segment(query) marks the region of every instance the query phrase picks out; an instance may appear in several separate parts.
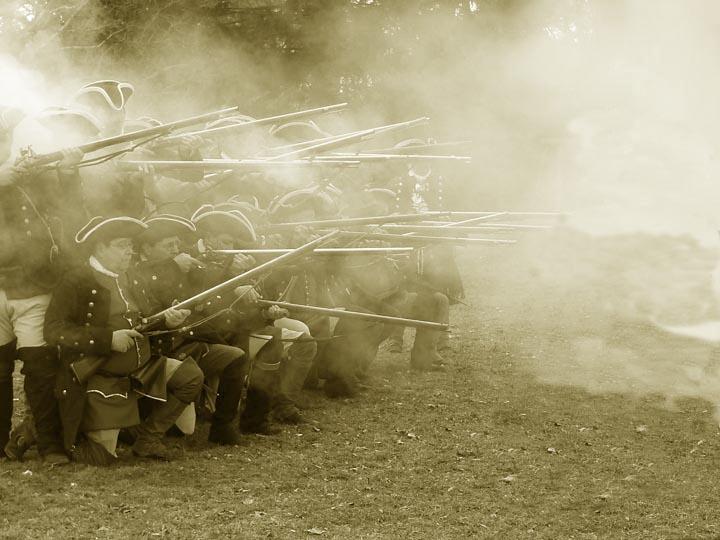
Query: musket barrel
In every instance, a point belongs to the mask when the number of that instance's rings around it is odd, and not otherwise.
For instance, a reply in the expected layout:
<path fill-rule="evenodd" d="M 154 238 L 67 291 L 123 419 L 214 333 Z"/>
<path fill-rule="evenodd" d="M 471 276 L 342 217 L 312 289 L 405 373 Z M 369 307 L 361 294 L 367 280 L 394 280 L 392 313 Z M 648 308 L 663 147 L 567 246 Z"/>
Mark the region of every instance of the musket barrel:
<path fill-rule="evenodd" d="M 422 221 L 429 217 L 447 216 L 450 212 L 436 211 L 430 211 L 432 212 L 404 214 L 393 214 L 381 216 L 371 216 L 330 220 L 324 220 L 304 221 L 272 224 L 267 227 L 271 229 L 279 229 L 292 228 L 300 226 L 313 227 L 344 227 L 358 225 L 368 225 L 407 222 Z"/>
<path fill-rule="evenodd" d="M 266 170 L 276 168 L 307 168 L 330 167 L 356 167 L 360 162 L 352 160 L 326 160 L 320 161 L 308 160 L 271 161 L 254 159 L 242 160 L 211 160 L 189 161 L 145 160 L 130 160 L 117 162 L 121 170 L 137 170 L 145 166 L 150 166 L 158 170 L 185 170 L 189 169 L 218 170 Z"/>
<path fill-rule="evenodd" d="M 316 156 L 314 159 L 320 160 L 331 159 L 353 159 L 362 162 L 402 161 L 459 161 L 469 163 L 473 159 L 469 156 L 441 155 L 413 154 L 396 154 L 346 153 L 332 153 L 334 154 Z"/>
<path fill-rule="evenodd" d="M 375 314 L 351 311 L 340 309 L 327 308 L 276 301 L 259 300 L 258 304 L 265 307 L 276 306 L 290 310 L 304 311 L 314 313 L 340 318 L 347 318 L 371 322 L 430 329 L 442 331 L 447 331 L 450 325 L 435 322 L 380 315 Z"/>
<path fill-rule="evenodd" d="M 414 247 L 357 247 L 355 248 L 318 248 L 313 250 L 313 253 L 325 255 L 345 255 L 368 254 L 386 254 L 405 253 L 414 251 Z M 213 250 L 213 253 L 228 254 L 270 255 L 278 255 L 292 251 L 292 248 L 270 248 L 266 249 L 243 249 L 221 250 Z"/>
<path fill-rule="evenodd" d="M 520 230 L 545 230 L 552 229 L 552 226 L 540 225 L 506 224 L 479 224 L 472 226 L 455 226 L 451 228 L 443 225 L 414 225 L 394 224 L 390 223 L 382 226 L 390 230 L 413 232 L 446 232 L 450 230 L 453 232 L 468 234 L 492 231 L 504 231 L 506 232 Z"/>
<path fill-rule="evenodd" d="M 79 149 L 85 154 L 90 153 L 108 147 L 145 138 L 159 135 L 215 119 L 238 111 L 238 107 L 236 106 L 164 124 L 91 142 L 79 146 Z M 35 155 L 32 159 L 32 164 L 39 166 L 48 164 L 63 159 L 63 151 L 52 152 L 52 153 Z"/>
<path fill-rule="evenodd" d="M 201 136 L 214 135 L 232 130 L 238 130 L 276 123 L 282 121 L 289 121 L 325 113 L 340 111 L 348 106 L 347 102 L 342 103 L 278 115 L 252 120 L 244 123 L 234 124 L 212 128 L 186 133 L 182 133 L 168 137 L 164 140 L 173 140 L 188 136 Z"/>
<path fill-rule="evenodd" d="M 397 242 L 404 244 L 410 243 L 431 244 L 481 245 L 496 245 L 500 246 L 517 244 L 516 240 L 472 238 L 441 236 L 430 236 L 408 235 L 385 233 L 369 233 L 358 231 L 341 231 L 340 235 L 344 237 L 369 240 L 377 240 L 390 243 Z"/>
<path fill-rule="evenodd" d="M 362 153 L 368 154 L 378 154 L 394 153 L 396 154 L 411 153 L 415 151 L 444 147 L 459 146 L 463 146 L 472 143 L 471 139 L 470 140 L 457 141 L 439 142 L 423 144 L 408 145 L 408 146 L 377 149 L 367 150 Z"/>

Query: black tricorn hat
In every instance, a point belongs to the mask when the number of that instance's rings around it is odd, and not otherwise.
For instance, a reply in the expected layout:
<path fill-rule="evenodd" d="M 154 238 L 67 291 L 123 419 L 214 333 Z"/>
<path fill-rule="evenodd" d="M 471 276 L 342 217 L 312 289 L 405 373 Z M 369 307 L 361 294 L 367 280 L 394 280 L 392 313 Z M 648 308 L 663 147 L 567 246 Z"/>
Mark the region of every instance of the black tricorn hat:
<path fill-rule="evenodd" d="M 121 216 L 106 218 L 99 216 L 95 216 L 88 223 L 79 230 L 75 236 L 75 242 L 84 245 L 91 246 L 99 242 L 107 242 L 117 238 L 133 238 L 146 230 L 148 226 L 138 219 L 126 216 Z"/>
<path fill-rule="evenodd" d="M 226 233 L 243 242 L 255 242 L 257 237 L 251 222 L 243 213 L 238 210 L 212 210 L 202 211 L 203 207 L 194 214 L 192 219 L 200 233 Z"/>
<path fill-rule="evenodd" d="M 165 238 L 175 236 L 182 237 L 196 232 L 196 228 L 193 222 L 184 217 L 172 214 L 159 214 L 143 220 L 148 228 L 140 234 L 139 238 L 140 242 L 145 242 L 153 244 Z"/>

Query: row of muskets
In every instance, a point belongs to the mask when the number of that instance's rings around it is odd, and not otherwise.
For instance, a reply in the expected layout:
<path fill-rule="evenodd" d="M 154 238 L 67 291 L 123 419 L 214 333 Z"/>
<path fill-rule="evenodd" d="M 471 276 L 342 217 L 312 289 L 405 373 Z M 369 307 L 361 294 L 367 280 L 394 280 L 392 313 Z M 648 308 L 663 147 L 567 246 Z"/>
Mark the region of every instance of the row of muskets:
<path fill-rule="evenodd" d="M 325 256 L 366 254 L 371 255 L 395 255 L 410 252 L 420 246 L 436 244 L 505 246 L 515 244 L 515 239 L 491 237 L 494 233 L 546 230 L 553 226 L 517 223 L 512 220 L 559 218 L 562 214 L 555 212 L 428 211 L 420 213 L 278 223 L 261 227 L 260 232 L 270 233 L 288 231 L 301 226 L 313 229 L 320 237 L 298 248 L 220 250 L 227 255 L 239 253 L 272 256 L 267 262 L 174 305 L 173 309 L 192 308 L 221 293 L 225 293 L 240 285 L 260 279 L 275 268 L 311 255 Z M 398 161 L 451 161 L 469 163 L 471 158 L 466 156 L 428 154 L 428 151 L 465 144 L 470 141 L 420 143 L 401 147 L 351 152 L 341 150 L 381 135 L 428 124 L 430 118 L 422 117 L 412 120 L 270 148 L 264 156 L 245 159 L 205 159 L 197 161 L 116 160 L 121 170 L 132 171 L 149 167 L 159 171 L 167 170 L 202 169 L 208 177 L 232 171 L 254 172 L 285 168 L 356 167 L 362 164 Z M 193 131 L 182 130 L 238 114 L 239 106 L 232 107 L 86 143 L 78 147 L 86 156 L 108 149 L 114 158 L 152 141 L 156 144 L 173 144 L 189 136 L 205 138 L 235 134 L 263 126 L 270 126 L 340 111 L 347 107 L 347 102 Z M 340 308 L 328 308 L 260 299 L 259 304 L 264 307 L 275 305 L 286 309 L 310 312 L 340 318 L 352 318 L 375 323 L 390 324 L 447 331 L 449 325 L 434 322 L 350 311 Z M 63 150 L 46 154 L 29 154 L 29 165 L 46 166 L 63 159 Z M 165 311 L 143 319 L 137 330 L 144 332 L 151 331 L 162 321 Z M 379 240 L 391 247 L 349 247 L 358 240 Z M 103 160 L 102 156 L 88 158 L 87 163 L 97 163 Z M 477 238 L 478 233 L 491 238 Z M 511 223 L 498 222 L 501 218 Z"/>

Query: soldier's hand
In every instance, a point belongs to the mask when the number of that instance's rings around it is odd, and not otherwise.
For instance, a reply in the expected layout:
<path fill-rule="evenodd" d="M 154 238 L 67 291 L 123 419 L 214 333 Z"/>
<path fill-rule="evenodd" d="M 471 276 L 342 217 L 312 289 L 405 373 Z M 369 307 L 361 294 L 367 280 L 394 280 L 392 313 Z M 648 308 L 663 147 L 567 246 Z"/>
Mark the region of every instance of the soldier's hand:
<path fill-rule="evenodd" d="M 199 261 L 186 253 L 181 253 L 173 259 L 183 273 L 188 273 L 191 269 L 196 268 L 204 268 L 204 265 Z"/>
<path fill-rule="evenodd" d="M 139 332 L 133 329 L 123 329 L 114 331 L 112 335 L 111 350 L 117 352 L 124 353 L 132 347 L 134 346 L 134 339 L 144 337 Z"/>
<path fill-rule="evenodd" d="M 183 323 L 191 313 L 191 311 L 186 309 L 177 309 L 172 307 L 164 312 L 165 323 L 168 328 L 176 328 L 182 325 Z"/>
<path fill-rule="evenodd" d="M 255 259 L 252 256 L 238 253 L 234 255 L 233 260 L 231 267 L 233 272 L 237 273 L 241 273 L 246 271 L 254 267 L 256 263 Z"/>
<path fill-rule="evenodd" d="M 72 174 L 74 169 L 82 160 L 84 154 L 78 147 L 61 150 L 63 157 L 58 164 L 58 169 L 65 174 Z"/>
<path fill-rule="evenodd" d="M 29 158 L 20 156 L 12 166 L 3 167 L 0 171 L 0 185 L 12 185 L 20 183 L 23 179 L 31 174 L 31 163 Z"/>
<path fill-rule="evenodd" d="M 259 293 L 255 290 L 253 286 L 249 285 L 238 286 L 234 291 L 235 295 L 246 305 L 252 305 L 256 304 L 260 297 Z"/>
<path fill-rule="evenodd" d="M 275 305 L 272 305 L 263 311 L 263 316 L 268 319 L 272 320 L 276 320 L 287 317 L 289 313 L 286 309 Z"/>

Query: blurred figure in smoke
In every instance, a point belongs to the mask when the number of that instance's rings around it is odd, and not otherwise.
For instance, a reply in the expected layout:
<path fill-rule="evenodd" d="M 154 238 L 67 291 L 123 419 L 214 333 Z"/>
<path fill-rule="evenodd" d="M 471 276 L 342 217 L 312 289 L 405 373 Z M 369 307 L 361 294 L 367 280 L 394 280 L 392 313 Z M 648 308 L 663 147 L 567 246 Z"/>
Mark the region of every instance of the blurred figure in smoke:
<path fill-rule="evenodd" d="M 61 276 L 72 263 L 72 254 L 65 231 L 79 220 L 84 220 L 80 178 L 76 166 L 83 154 L 77 149 L 63 151 L 64 156 L 55 169 L 34 168 L 26 155 L 0 177 L 0 218 L 3 222 L 0 237 L 0 324 L 2 404 L 0 408 L 0 439 L 7 440 L 7 429 L 12 408 L 12 392 L 6 390 L 16 356 L 23 362 L 24 385 L 27 401 L 34 420 L 39 453 L 50 465 L 57 465 L 69 462 L 61 443 L 61 425 L 54 391 L 57 368 L 57 352 L 46 343 L 43 333 L 44 316 L 53 291 Z M 64 110 L 47 112 L 36 119 L 38 125 L 60 119 L 83 122 L 87 120 L 81 116 L 68 114 Z M 20 458 L 17 440 L 13 438 L 5 445 L 4 452 L 11 458 Z M 47 128 L 47 139 L 52 139 L 52 128 Z M 6 132 L 2 140 L 9 140 Z"/>

